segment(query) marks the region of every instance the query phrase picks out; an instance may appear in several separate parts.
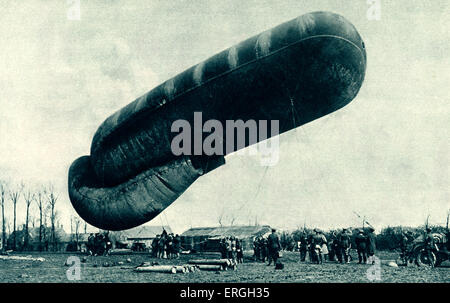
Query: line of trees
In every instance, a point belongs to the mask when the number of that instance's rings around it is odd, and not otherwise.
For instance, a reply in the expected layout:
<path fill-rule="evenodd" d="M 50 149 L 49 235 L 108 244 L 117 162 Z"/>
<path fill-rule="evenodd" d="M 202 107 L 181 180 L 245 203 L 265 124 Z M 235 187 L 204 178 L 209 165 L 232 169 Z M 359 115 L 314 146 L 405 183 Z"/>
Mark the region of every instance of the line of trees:
<path fill-rule="evenodd" d="M 36 219 L 30 215 L 35 212 L 31 209 L 36 207 L 39 217 L 38 221 L 39 227 L 39 233 L 38 240 L 39 250 L 48 250 L 49 245 L 55 250 L 57 246 L 57 241 L 56 228 L 58 213 L 56 208 L 58 197 L 52 184 L 34 189 L 26 186 L 22 183 L 15 185 L 0 180 L 0 195 L 1 217 L 2 224 L 1 233 L 1 251 L 8 249 L 15 250 L 26 250 L 30 249 L 30 224 L 34 227 Z M 23 202 L 26 210 L 23 227 L 20 234 L 17 225 L 17 207 Z M 12 222 L 13 224 L 12 231 L 4 210 L 12 206 Z M 50 228 L 47 225 L 48 218 L 50 221 Z M 50 233 L 46 231 L 50 229 Z"/>

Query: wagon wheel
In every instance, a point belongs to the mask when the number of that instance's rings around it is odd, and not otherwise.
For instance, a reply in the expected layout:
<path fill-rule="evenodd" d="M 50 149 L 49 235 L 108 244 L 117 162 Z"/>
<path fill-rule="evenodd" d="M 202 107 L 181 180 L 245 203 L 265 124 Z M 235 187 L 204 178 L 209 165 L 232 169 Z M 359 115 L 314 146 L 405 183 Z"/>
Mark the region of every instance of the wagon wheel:
<path fill-rule="evenodd" d="M 430 253 L 431 257 L 431 261 L 428 254 L 426 251 L 426 250 L 423 249 L 418 252 L 415 262 L 416 261 L 417 266 L 435 266 L 436 262 L 436 257 L 434 253 L 432 252 Z"/>

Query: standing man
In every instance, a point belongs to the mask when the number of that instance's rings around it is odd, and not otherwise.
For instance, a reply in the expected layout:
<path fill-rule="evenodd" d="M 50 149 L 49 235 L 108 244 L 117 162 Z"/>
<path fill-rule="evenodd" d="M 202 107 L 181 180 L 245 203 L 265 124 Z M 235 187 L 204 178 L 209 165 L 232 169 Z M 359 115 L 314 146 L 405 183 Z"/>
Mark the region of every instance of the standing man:
<path fill-rule="evenodd" d="M 226 259 L 227 257 L 227 253 L 226 242 L 225 238 L 221 238 L 219 244 L 220 248 L 221 256 L 222 259 Z"/>
<path fill-rule="evenodd" d="M 173 243 L 175 258 L 179 258 L 181 250 L 181 238 L 177 233 L 173 239 Z"/>
<path fill-rule="evenodd" d="M 314 249 L 314 245 L 313 241 L 314 235 L 313 233 L 310 233 L 307 238 L 308 249 L 309 257 L 309 261 L 312 263 L 316 262 Z"/>
<path fill-rule="evenodd" d="M 260 244 L 261 261 L 264 263 L 266 260 L 266 258 L 269 259 L 268 252 L 268 242 L 267 238 L 261 237 Z"/>
<path fill-rule="evenodd" d="M 409 265 L 408 264 L 408 257 L 407 248 L 409 240 L 406 232 L 402 232 L 401 238 L 400 240 L 401 258 L 405 266 Z"/>
<path fill-rule="evenodd" d="M 300 240 L 300 245 L 299 249 L 300 253 L 300 260 L 301 262 L 305 262 L 306 258 L 307 250 L 308 246 L 307 241 L 307 237 L 305 232 L 303 232 L 301 237 Z"/>
<path fill-rule="evenodd" d="M 94 240 L 95 238 L 93 233 L 90 233 L 89 237 L 88 238 L 88 243 L 87 247 L 89 255 L 93 255 L 94 253 Z"/>
<path fill-rule="evenodd" d="M 351 247 L 351 243 L 349 234 L 348 233 L 346 228 L 344 228 L 340 236 L 340 245 L 342 258 L 343 258 L 340 263 L 349 263 L 349 251 Z"/>
<path fill-rule="evenodd" d="M 368 262 L 372 264 L 375 264 L 375 260 L 376 244 L 375 236 L 374 231 L 375 231 L 374 228 L 370 227 L 369 227 L 367 239 L 367 246 Z"/>
<path fill-rule="evenodd" d="M 276 229 L 272 229 L 272 233 L 268 236 L 267 242 L 268 246 L 268 255 L 269 261 L 268 266 L 270 266 L 273 259 L 275 266 L 278 258 L 278 254 L 281 249 L 281 246 L 279 238 L 277 234 L 276 233 Z"/>
<path fill-rule="evenodd" d="M 160 239 L 159 237 L 158 248 L 158 258 L 164 258 L 165 248 L 165 244 L 166 238 L 164 233 L 162 233 Z"/>
<path fill-rule="evenodd" d="M 330 251 L 329 257 L 330 261 L 335 261 L 336 259 L 339 263 L 340 257 L 340 248 L 338 238 L 335 231 L 333 231 L 331 236 Z"/>
<path fill-rule="evenodd" d="M 313 258 L 312 258 L 316 264 L 321 264 L 323 260 L 322 259 L 321 248 L 322 244 L 322 240 L 319 234 L 318 228 L 317 230 L 316 228 L 312 231 L 314 231 L 314 236 L 313 234 L 311 246 L 312 247 L 311 251 Z"/>
<path fill-rule="evenodd" d="M 433 252 L 435 249 L 435 241 L 433 235 L 431 231 L 431 228 L 427 227 L 426 229 L 425 244 L 425 248 L 427 255 L 428 259 L 430 262 L 431 267 L 434 267 L 435 261 L 435 257 L 433 253 Z"/>
<path fill-rule="evenodd" d="M 362 229 L 360 229 L 355 237 L 355 242 L 357 250 L 359 262 L 358 264 L 366 264 L 367 262 L 367 253 L 366 255 L 367 245 L 366 247 L 367 238 L 364 233 Z"/>
<path fill-rule="evenodd" d="M 173 257 L 173 233 L 171 233 L 167 235 L 165 243 L 165 247 L 166 255 L 168 259 L 172 259 Z"/>
<path fill-rule="evenodd" d="M 237 259 L 237 263 L 243 263 L 243 247 L 242 240 L 238 239 L 236 241 L 236 251 Z"/>
<path fill-rule="evenodd" d="M 259 237 L 255 237 L 253 242 L 254 256 L 255 261 L 259 261 L 260 260 L 259 245 Z"/>
<path fill-rule="evenodd" d="M 231 259 L 233 260 L 233 264 L 236 264 L 237 262 L 237 240 L 234 235 L 233 237 L 232 235 L 231 240 Z"/>
<path fill-rule="evenodd" d="M 227 252 L 227 257 L 228 259 L 232 259 L 233 258 L 232 253 L 232 244 L 231 237 L 227 237 L 225 241 Z"/>
<path fill-rule="evenodd" d="M 158 246 L 160 237 L 159 233 L 152 241 L 151 245 L 152 249 L 152 255 L 151 253 L 152 258 L 156 258 L 158 254 Z"/>
<path fill-rule="evenodd" d="M 328 247 L 328 241 L 323 231 L 319 230 L 319 234 L 322 240 L 321 252 L 323 257 L 324 261 L 327 261 L 328 259 L 329 252 Z"/>

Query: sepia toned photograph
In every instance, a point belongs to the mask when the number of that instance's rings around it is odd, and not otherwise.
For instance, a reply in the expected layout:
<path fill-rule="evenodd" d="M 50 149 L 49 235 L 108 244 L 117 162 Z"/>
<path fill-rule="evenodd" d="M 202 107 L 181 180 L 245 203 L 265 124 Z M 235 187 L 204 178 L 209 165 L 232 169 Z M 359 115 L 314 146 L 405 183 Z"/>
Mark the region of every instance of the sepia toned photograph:
<path fill-rule="evenodd" d="M 190 284 L 173 294 L 181 300 L 198 299 L 205 301 L 233 298 L 262 300 L 275 297 L 270 287 L 235 288 L 232 284 L 315 283 L 362 283 L 366 284 L 417 283 L 450 283 L 450 24 L 448 0 L 150 0 L 36 0 L 24 1 L 0 0 L 0 283 L 151 283 Z M 230 288 L 201 287 L 210 283 L 230 284 Z"/>

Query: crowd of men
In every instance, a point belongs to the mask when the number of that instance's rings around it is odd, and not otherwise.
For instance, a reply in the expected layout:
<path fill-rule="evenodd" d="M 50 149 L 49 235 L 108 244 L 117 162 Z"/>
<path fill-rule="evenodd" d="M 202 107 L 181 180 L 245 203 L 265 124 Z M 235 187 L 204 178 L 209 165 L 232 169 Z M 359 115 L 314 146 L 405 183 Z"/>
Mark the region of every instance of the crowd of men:
<path fill-rule="evenodd" d="M 314 229 L 312 234 L 303 233 L 299 242 L 300 260 L 305 263 L 307 254 L 309 254 L 309 260 L 314 263 L 321 264 L 325 261 L 336 261 L 340 263 L 348 263 L 351 261 L 351 257 L 349 253 L 352 243 L 351 239 L 352 235 L 349 230 L 345 229 L 338 233 L 336 232 L 332 233 L 329 240 L 320 229 Z M 358 255 L 359 264 L 374 263 L 375 261 L 374 257 L 376 248 L 374 229 L 370 227 L 366 231 L 359 229 L 354 237 L 354 241 Z"/>
<path fill-rule="evenodd" d="M 243 263 L 243 249 L 242 240 L 238 239 L 238 238 L 233 236 L 229 236 L 221 239 L 219 244 L 220 248 L 221 256 L 224 259 L 231 259 L 237 263 Z"/>
<path fill-rule="evenodd" d="M 173 233 L 168 233 L 164 230 L 161 234 L 156 236 L 153 240 L 151 246 L 151 253 L 152 257 L 157 258 L 169 258 L 167 259 L 179 258 L 182 247 L 181 246 L 181 238 L 178 234 L 174 235 Z"/>
<path fill-rule="evenodd" d="M 89 235 L 86 247 L 87 247 L 87 251 L 89 255 L 97 256 L 104 255 L 108 255 L 109 252 L 112 247 L 112 243 L 109 238 L 109 233 L 107 232 L 105 233 L 96 233 L 95 235 L 92 233 Z"/>
<path fill-rule="evenodd" d="M 282 247 L 280 241 L 280 239 L 275 229 L 271 229 L 271 234 L 267 237 L 260 236 L 255 238 L 253 244 L 254 253 L 254 257 L 256 261 L 264 262 L 268 261 L 268 266 L 274 263 L 276 267 L 280 264 L 278 260 L 280 256 Z"/>

